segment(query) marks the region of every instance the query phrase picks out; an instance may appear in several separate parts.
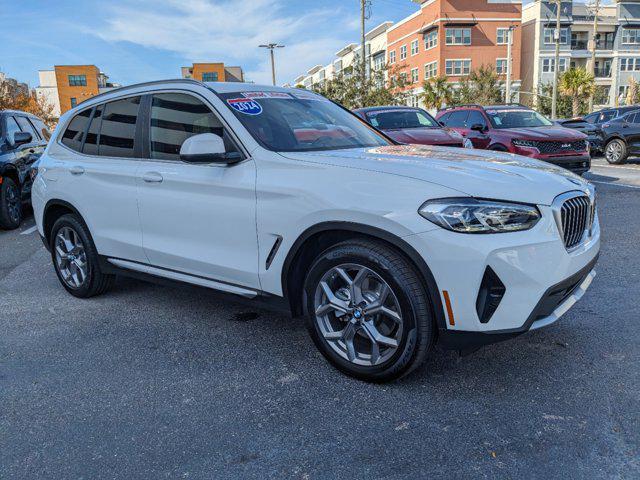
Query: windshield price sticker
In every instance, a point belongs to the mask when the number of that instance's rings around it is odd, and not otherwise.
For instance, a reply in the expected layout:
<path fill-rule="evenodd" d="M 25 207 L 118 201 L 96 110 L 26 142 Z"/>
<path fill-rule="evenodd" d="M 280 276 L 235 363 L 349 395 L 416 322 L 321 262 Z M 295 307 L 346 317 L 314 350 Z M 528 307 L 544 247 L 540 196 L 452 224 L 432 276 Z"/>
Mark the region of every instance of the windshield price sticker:
<path fill-rule="evenodd" d="M 327 99 L 321 96 L 305 92 L 295 92 L 291 94 L 295 97 L 295 98 L 303 100 L 325 101 L 329 101 Z"/>
<path fill-rule="evenodd" d="M 294 99 L 291 95 L 285 92 L 265 92 L 258 91 L 254 92 L 243 92 L 242 95 L 247 98 L 259 98 L 266 99 L 270 98 L 281 99 Z"/>
<path fill-rule="evenodd" d="M 262 106 L 256 101 L 250 98 L 236 98 L 227 100 L 228 105 L 235 110 L 243 114 L 248 115 L 260 115 L 262 112 Z"/>

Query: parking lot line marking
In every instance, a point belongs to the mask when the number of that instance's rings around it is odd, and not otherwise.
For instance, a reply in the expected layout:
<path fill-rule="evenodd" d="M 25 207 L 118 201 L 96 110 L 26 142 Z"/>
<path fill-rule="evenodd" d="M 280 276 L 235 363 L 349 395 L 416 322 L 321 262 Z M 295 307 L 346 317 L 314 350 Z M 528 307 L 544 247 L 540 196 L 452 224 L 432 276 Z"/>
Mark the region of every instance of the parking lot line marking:
<path fill-rule="evenodd" d="M 640 189 L 640 186 L 624 184 L 600 181 L 590 180 L 591 183 L 594 183 L 608 185 L 617 186 L 635 189 Z"/>
<path fill-rule="evenodd" d="M 32 233 L 36 231 L 37 230 L 37 226 L 33 226 L 25 230 L 20 233 L 22 235 L 27 235 Z"/>

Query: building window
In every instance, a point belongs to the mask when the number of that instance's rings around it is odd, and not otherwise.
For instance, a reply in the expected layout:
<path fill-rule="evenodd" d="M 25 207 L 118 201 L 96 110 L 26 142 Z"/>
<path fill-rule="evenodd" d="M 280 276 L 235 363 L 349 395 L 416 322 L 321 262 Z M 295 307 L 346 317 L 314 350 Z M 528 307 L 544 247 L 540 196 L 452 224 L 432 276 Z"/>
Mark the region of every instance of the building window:
<path fill-rule="evenodd" d="M 406 45 L 402 45 L 400 48 L 400 60 L 403 60 L 407 58 L 407 47 Z"/>
<path fill-rule="evenodd" d="M 640 57 L 638 58 L 620 58 L 620 71 L 640 71 Z"/>
<path fill-rule="evenodd" d="M 375 71 L 381 70 L 384 68 L 385 60 L 384 52 L 382 52 L 373 56 L 373 67 Z"/>
<path fill-rule="evenodd" d="M 627 85 L 623 85 L 618 87 L 618 96 L 622 101 L 623 103 L 628 93 L 629 86 Z"/>
<path fill-rule="evenodd" d="M 411 79 L 412 83 L 417 83 L 419 80 L 419 70 L 418 68 L 415 68 L 411 69 Z"/>
<path fill-rule="evenodd" d="M 414 108 L 418 108 L 419 104 L 418 96 L 416 95 L 409 95 L 407 101 L 407 105 Z"/>
<path fill-rule="evenodd" d="M 446 45 L 471 45 L 471 28 L 445 28 L 445 41 Z"/>
<path fill-rule="evenodd" d="M 411 55 L 414 56 L 418 54 L 419 50 L 419 43 L 418 39 L 416 39 L 411 42 Z"/>
<path fill-rule="evenodd" d="M 396 60 L 396 54 L 395 50 L 393 50 L 389 52 L 389 63 L 391 64 L 395 64 Z"/>
<path fill-rule="evenodd" d="M 499 74 L 506 74 L 507 72 L 507 59 L 505 58 L 497 58 L 496 61 L 496 73 Z"/>
<path fill-rule="evenodd" d="M 217 82 L 218 80 L 218 72 L 203 72 L 202 75 L 202 81 L 205 82 Z"/>
<path fill-rule="evenodd" d="M 405 72 L 401 72 L 399 75 L 399 79 L 401 84 L 403 85 L 407 83 L 407 73 Z"/>
<path fill-rule="evenodd" d="M 69 86 L 86 86 L 87 84 L 86 75 L 68 75 L 68 78 Z"/>
<path fill-rule="evenodd" d="M 425 71 L 425 79 L 427 79 L 432 78 L 437 76 L 437 66 L 438 62 L 434 61 L 424 65 Z"/>
<path fill-rule="evenodd" d="M 70 98 L 71 108 L 75 108 L 77 105 L 77 98 L 73 97 Z"/>
<path fill-rule="evenodd" d="M 542 72 L 547 73 L 553 73 L 555 70 L 555 58 L 546 58 L 542 60 Z M 559 58 L 559 72 L 564 72 L 567 68 L 567 58 Z"/>
<path fill-rule="evenodd" d="M 334 71 L 335 75 L 337 75 L 341 72 L 342 68 L 342 60 L 336 60 L 334 63 Z"/>
<path fill-rule="evenodd" d="M 425 50 L 427 50 L 436 47 L 438 42 L 438 31 L 436 30 L 431 30 L 431 31 L 425 34 L 424 37 L 424 42 Z"/>
<path fill-rule="evenodd" d="M 640 44 L 640 29 L 632 28 L 622 28 L 622 44 Z"/>
<path fill-rule="evenodd" d="M 554 35 L 555 28 L 544 28 L 543 35 L 545 44 L 555 44 Z M 568 44 L 569 38 L 569 28 L 560 28 L 560 44 Z"/>
<path fill-rule="evenodd" d="M 467 75 L 470 73 L 471 65 L 471 59 L 457 59 L 455 60 L 445 60 L 445 71 L 446 75 L 455 75 L 453 76 Z"/>
<path fill-rule="evenodd" d="M 509 28 L 497 28 L 497 35 L 496 44 L 499 45 L 507 45 L 508 43 Z"/>

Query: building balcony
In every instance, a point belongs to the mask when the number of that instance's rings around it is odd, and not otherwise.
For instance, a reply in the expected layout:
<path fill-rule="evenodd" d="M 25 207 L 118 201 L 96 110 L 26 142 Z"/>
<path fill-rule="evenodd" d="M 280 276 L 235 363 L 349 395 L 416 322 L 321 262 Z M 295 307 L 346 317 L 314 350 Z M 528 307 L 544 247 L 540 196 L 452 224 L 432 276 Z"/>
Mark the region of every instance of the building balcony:
<path fill-rule="evenodd" d="M 588 41 L 584 40 L 575 40 L 577 41 L 572 40 L 571 45 L 571 49 L 574 50 L 587 50 L 588 48 Z"/>
<path fill-rule="evenodd" d="M 596 49 L 599 50 L 613 50 L 614 48 L 614 42 L 612 41 L 598 41 L 596 44 Z"/>
<path fill-rule="evenodd" d="M 610 78 L 611 76 L 611 67 L 607 68 L 595 68 L 594 71 L 595 78 Z"/>

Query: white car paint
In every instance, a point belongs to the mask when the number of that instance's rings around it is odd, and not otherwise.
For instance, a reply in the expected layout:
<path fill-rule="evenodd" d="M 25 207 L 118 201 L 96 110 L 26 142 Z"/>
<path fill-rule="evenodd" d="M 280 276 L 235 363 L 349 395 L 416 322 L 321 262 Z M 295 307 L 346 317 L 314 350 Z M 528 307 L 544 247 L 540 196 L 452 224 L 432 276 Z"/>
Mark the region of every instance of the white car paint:
<path fill-rule="evenodd" d="M 44 207 L 51 200 L 62 200 L 74 206 L 87 222 L 99 253 L 125 267 L 249 296 L 262 292 L 280 296 L 284 295 L 282 280 L 287 254 L 304 231 L 324 222 L 347 222 L 376 228 L 409 244 L 423 259 L 433 273 L 441 300 L 444 290 L 448 291 L 456 321 L 449 318 L 446 329 L 475 332 L 501 332 L 521 328 L 545 290 L 584 268 L 597 256 L 601 240 L 597 216 L 590 236 L 575 251 L 565 249 L 551 206 L 557 195 L 574 190 L 593 195 L 593 190 L 585 180 L 550 164 L 506 153 L 414 145 L 281 154 L 262 148 L 215 93 L 239 91 L 289 92 L 293 89 L 233 83 L 202 84 L 186 81 L 130 87 L 89 100 L 63 116 L 43 156 L 33 191 L 33 204 L 38 230 L 42 236 Z M 59 143 L 61 135 L 72 116 L 85 107 L 122 96 L 158 92 L 188 92 L 204 100 L 233 131 L 249 158 L 235 165 L 200 165 L 169 161 L 97 158 L 75 153 Z M 429 199 L 467 196 L 536 204 L 543 216 L 531 230 L 509 233 L 473 235 L 452 232 L 435 225 L 418 214 L 418 209 Z M 485 266 L 490 264 L 507 286 L 506 295 L 489 323 L 480 323 L 474 304 Z M 576 293 L 538 326 L 553 322 L 590 283 L 591 274 Z M 268 269 L 265 261 L 278 237 L 283 242 Z M 71 169 L 85 169 L 83 174 L 74 174 Z M 157 174 L 163 182 L 152 181 Z"/>

